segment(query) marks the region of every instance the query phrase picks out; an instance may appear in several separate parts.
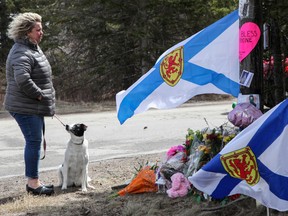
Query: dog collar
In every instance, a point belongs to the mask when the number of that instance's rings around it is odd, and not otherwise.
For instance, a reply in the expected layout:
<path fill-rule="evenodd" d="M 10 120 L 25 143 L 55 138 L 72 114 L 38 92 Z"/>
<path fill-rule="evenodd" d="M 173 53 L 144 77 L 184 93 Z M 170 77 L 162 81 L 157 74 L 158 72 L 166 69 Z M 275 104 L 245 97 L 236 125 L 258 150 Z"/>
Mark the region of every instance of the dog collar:
<path fill-rule="evenodd" d="M 80 142 L 73 142 L 73 144 L 78 145 L 82 145 L 84 141 L 83 140 Z"/>

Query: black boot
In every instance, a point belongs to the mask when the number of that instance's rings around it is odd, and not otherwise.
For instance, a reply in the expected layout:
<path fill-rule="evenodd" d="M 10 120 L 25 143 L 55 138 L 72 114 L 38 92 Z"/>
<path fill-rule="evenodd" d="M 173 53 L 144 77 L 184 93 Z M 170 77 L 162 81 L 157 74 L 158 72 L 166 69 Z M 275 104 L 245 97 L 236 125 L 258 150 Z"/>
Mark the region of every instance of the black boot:
<path fill-rule="evenodd" d="M 52 188 L 48 188 L 42 185 L 35 189 L 32 188 L 27 185 L 26 186 L 26 190 L 27 192 L 32 194 L 35 195 L 45 195 L 49 196 L 53 194 L 54 193 L 54 189 Z"/>

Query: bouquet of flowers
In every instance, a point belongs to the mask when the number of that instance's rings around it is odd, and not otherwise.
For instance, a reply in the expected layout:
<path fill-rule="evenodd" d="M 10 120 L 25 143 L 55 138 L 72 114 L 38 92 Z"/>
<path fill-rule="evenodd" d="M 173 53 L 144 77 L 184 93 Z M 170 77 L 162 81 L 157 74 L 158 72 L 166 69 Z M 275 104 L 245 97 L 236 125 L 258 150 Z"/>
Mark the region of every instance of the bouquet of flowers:
<path fill-rule="evenodd" d="M 200 131 L 193 131 L 192 129 L 188 129 L 188 133 L 186 136 L 186 141 L 184 145 L 186 150 L 187 156 L 187 161 L 185 165 L 184 173 L 187 177 L 192 175 L 204 165 L 211 160 L 214 156 L 220 152 L 222 148 L 238 134 L 239 130 L 231 127 L 221 125 L 221 126 L 212 129 L 208 127 Z"/>
<path fill-rule="evenodd" d="M 159 168 L 158 172 L 157 177 L 166 182 L 166 188 L 171 188 L 171 184 L 172 182 L 171 177 L 177 173 L 181 173 L 187 178 L 192 175 L 204 165 L 212 159 L 215 155 L 219 153 L 224 146 L 237 135 L 238 131 L 234 128 L 229 127 L 225 125 L 221 125 L 220 127 L 210 128 L 208 127 L 201 130 L 197 130 L 195 131 L 189 128 L 186 137 L 185 143 L 181 145 L 172 146 L 166 153 L 166 158 L 163 164 Z"/>

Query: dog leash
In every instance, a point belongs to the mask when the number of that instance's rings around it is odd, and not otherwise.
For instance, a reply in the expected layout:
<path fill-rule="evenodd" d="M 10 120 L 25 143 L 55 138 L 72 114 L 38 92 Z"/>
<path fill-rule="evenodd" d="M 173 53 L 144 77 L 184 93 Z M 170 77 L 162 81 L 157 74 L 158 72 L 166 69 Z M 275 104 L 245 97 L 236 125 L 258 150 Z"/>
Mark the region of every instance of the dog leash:
<path fill-rule="evenodd" d="M 55 117 L 64 127 L 66 126 L 55 113 L 54 116 L 51 118 Z"/>
<path fill-rule="evenodd" d="M 45 137 L 45 123 L 43 120 L 43 144 L 44 154 L 42 158 L 39 160 L 43 160 L 44 159 L 46 155 L 46 151 L 47 145 Z M 66 126 L 55 113 L 53 117 L 52 115 L 52 119 L 55 115 L 55 117 L 64 127 Z"/>

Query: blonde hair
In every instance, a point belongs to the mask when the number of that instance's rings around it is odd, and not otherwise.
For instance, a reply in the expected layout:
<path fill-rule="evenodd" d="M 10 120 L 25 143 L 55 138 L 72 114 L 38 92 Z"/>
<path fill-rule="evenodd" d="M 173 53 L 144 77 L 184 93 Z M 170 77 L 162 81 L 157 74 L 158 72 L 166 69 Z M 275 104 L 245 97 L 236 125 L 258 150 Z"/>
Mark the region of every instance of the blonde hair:
<path fill-rule="evenodd" d="M 18 14 L 18 15 L 14 17 L 11 23 L 9 24 L 8 31 L 7 33 L 9 38 L 14 40 L 22 38 L 25 38 L 27 34 L 28 33 L 32 30 L 36 23 L 37 22 L 42 22 L 42 18 L 39 14 L 35 13 L 28 12 L 26 13 Z"/>

